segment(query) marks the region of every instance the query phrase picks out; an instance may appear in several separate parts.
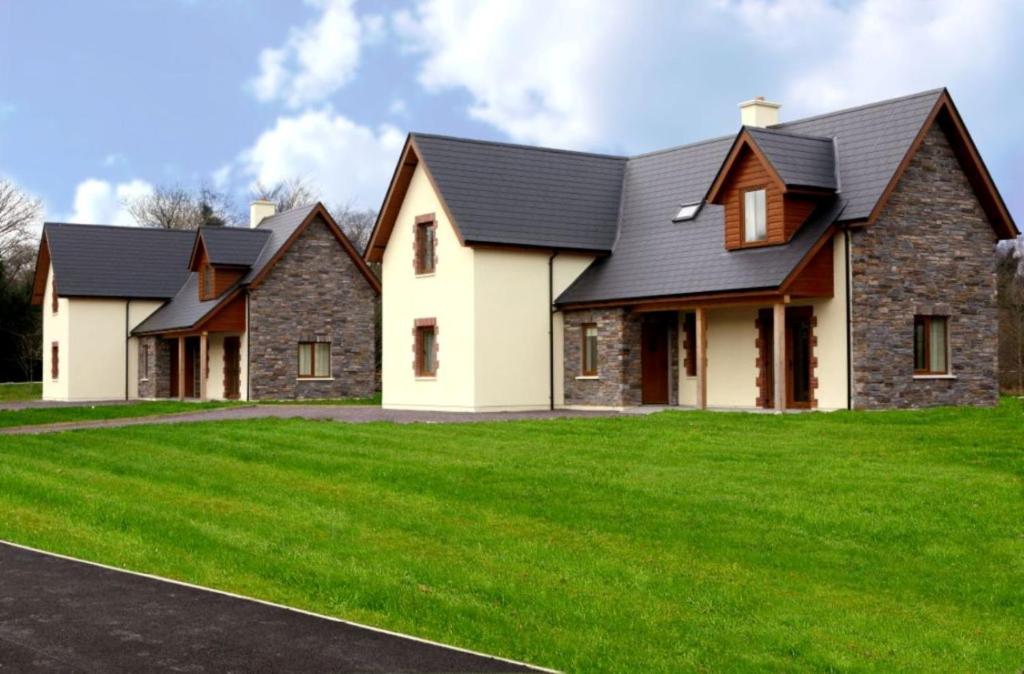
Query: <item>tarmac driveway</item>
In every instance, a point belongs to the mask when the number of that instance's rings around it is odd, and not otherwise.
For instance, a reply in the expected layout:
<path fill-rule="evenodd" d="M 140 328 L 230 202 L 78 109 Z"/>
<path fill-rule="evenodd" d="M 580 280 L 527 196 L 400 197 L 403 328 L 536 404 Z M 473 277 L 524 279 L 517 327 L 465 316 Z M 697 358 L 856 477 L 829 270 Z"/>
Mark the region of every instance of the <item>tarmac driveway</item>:
<path fill-rule="evenodd" d="M 153 671 L 204 672 L 443 672 L 532 672 L 545 670 L 243 598 L 47 554 L 0 542 L 0 672 L 130 672 Z"/>

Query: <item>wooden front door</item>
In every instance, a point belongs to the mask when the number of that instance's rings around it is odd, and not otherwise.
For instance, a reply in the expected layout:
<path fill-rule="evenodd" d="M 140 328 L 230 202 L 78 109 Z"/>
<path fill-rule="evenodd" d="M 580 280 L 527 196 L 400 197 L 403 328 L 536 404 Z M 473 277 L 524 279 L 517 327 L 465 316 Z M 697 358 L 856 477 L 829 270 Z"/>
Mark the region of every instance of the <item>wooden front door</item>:
<path fill-rule="evenodd" d="M 773 327 L 774 321 L 772 309 L 760 309 L 758 313 L 758 340 L 759 376 L 758 380 L 759 390 L 758 406 L 769 410 L 774 407 L 774 332 Z"/>
<path fill-rule="evenodd" d="M 179 363 L 178 344 L 176 338 L 170 341 L 169 349 L 170 355 L 170 384 L 169 397 L 174 398 L 179 397 Z"/>
<path fill-rule="evenodd" d="M 667 322 L 643 322 L 641 329 L 641 348 L 642 404 L 669 404 L 669 353 L 668 349 L 669 333 Z"/>
<path fill-rule="evenodd" d="M 224 376 L 225 398 L 235 400 L 240 398 L 240 338 L 236 336 L 230 336 L 224 338 Z"/>
<path fill-rule="evenodd" d="M 786 311 L 786 323 L 787 407 L 796 408 L 807 408 L 811 407 L 812 391 L 812 311 L 811 307 L 789 307 Z"/>
<path fill-rule="evenodd" d="M 200 382 L 201 374 L 200 369 L 201 365 L 200 360 L 200 346 L 198 337 L 186 337 L 185 342 L 185 398 L 200 398 Z"/>

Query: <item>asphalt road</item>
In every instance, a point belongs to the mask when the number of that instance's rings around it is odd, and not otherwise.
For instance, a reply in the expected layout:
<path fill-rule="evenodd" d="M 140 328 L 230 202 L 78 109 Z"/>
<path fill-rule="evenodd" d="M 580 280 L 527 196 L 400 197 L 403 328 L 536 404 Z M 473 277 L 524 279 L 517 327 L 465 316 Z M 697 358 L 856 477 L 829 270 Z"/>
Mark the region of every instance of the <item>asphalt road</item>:
<path fill-rule="evenodd" d="M 391 672 L 395 673 L 516 672 L 544 671 L 466 651 L 238 597 L 29 550 L 0 542 L 0 672 L 130 672 L 153 671 L 204 672 Z"/>

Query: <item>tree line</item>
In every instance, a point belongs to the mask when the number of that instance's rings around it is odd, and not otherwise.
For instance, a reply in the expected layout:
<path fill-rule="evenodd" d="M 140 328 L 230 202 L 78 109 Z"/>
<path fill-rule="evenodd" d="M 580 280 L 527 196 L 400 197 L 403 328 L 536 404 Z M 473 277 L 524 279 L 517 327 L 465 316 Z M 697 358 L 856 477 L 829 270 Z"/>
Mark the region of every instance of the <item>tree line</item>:
<path fill-rule="evenodd" d="M 31 305 L 35 265 L 43 214 L 43 204 L 9 180 L 0 178 L 0 382 L 38 380 L 41 376 L 41 309 Z M 249 226 L 249 216 L 245 207 L 237 207 L 228 193 L 202 184 L 193 188 L 176 185 L 157 186 L 151 193 L 131 199 L 123 204 L 138 226 L 182 230 L 194 230 L 200 227 Z M 268 185 L 259 183 L 252 187 L 250 198 L 275 202 L 278 212 L 320 201 L 320 194 L 307 180 L 297 177 Z M 376 219 L 376 210 L 358 209 L 344 202 L 326 206 L 359 252 L 365 248 Z"/>

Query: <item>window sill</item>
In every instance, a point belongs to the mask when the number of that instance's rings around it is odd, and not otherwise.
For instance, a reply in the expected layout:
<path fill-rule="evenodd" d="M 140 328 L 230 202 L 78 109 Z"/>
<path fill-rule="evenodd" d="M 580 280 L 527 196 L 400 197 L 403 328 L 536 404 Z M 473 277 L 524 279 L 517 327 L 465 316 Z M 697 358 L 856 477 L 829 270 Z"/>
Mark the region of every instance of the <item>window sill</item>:
<path fill-rule="evenodd" d="M 148 378 L 141 378 L 143 379 L 139 379 L 139 383 L 147 383 L 151 380 Z"/>
<path fill-rule="evenodd" d="M 954 380 L 958 378 L 955 374 L 914 374 L 912 379 L 919 380 Z"/>
<path fill-rule="evenodd" d="M 574 378 L 577 380 L 599 380 L 602 378 L 598 375 L 581 375 Z"/>
<path fill-rule="evenodd" d="M 415 381 L 436 381 L 437 378 L 436 375 L 418 375 L 414 377 Z"/>
<path fill-rule="evenodd" d="M 436 275 L 436 271 L 434 271 L 430 272 L 416 273 L 415 276 L 417 278 L 427 278 L 432 277 Z"/>
<path fill-rule="evenodd" d="M 296 378 L 297 381 L 333 381 L 335 377 L 300 377 L 302 376 Z"/>

